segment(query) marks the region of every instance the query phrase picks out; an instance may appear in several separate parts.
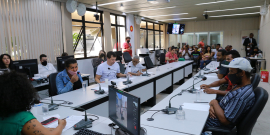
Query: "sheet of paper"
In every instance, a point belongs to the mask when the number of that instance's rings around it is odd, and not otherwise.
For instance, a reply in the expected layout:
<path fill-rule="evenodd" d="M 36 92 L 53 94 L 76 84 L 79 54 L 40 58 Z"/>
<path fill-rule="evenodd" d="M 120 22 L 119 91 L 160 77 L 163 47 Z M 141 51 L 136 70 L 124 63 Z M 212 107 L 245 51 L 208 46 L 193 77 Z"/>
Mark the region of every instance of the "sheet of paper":
<path fill-rule="evenodd" d="M 147 72 L 149 74 L 153 74 L 153 72 Z M 144 75 L 146 72 L 142 72 Z"/>
<path fill-rule="evenodd" d="M 209 104 L 195 103 L 184 103 L 182 107 L 185 109 L 193 110 L 204 111 L 209 111 L 210 106 L 209 105 Z"/>
<path fill-rule="evenodd" d="M 209 89 L 219 90 L 219 87 L 212 87 Z M 195 89 L 203 91 L 205 89 L 200 89 L 200 87 L 195 87 Z"/>
<path fill-rule="evenodd" d="M 66 125 L 64 129 L 63 128 L 63 132 L 64 132 L 70 128 L 71 128 L 77 123 L 81 120 L 84 119 L 84 116 L 79 116 L 71 115 L 73 116 L 68 116 L 70 117 L 66 118 Z M 47 124 L 47 128 L 56 128 L 58 125 L 58 121 L 56 121 L 52 123 L 48 125 Z"/>
<path fill-rule="evenodd" d="M 59 119 L 60 117 L 60 115 L 58 114 L 56 114 L 54 115 L 47 116 L 42 118 L 45 120 L 46 120 L 52 117 L 55 117 Z"/>
<path fill-rule="evenodd" d="M 108 87 L 101 87 L 101 89 L 102 89 L 106 92 L 108 92 Z M 99 90 L 99 87 L 93 87 L 95 88 L 91 88 L 91 90 Z"/>

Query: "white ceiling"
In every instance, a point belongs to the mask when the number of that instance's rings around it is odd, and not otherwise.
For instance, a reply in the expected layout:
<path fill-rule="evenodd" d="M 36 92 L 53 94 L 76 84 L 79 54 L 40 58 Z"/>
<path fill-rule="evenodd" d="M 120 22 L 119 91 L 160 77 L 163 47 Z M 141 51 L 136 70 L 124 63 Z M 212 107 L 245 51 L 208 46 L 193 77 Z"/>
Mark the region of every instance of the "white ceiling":
<path fill-rule="evenodd" d="M 121 9 L 120 3 L 102 6 L 104 8 L 121 12 L 126 12 L 135 11 L 139 12 L 132 12 L 132 13 L 143 17 L 150 16 L 165 15 L 170 14 L 189 13 L 184 15 L 163 16 L 157 17 L 146 17 L 155 20 L 164 20 L 161 22 L 174 22 L 179 20 L 168 20 L 166 19 L 188 18 L 193 17 L 197 17 L 196 19 L 186 20 L 180 20 L 182 21 L 200 20 L 204 20 L 204 16 L 202 15 L 206 9 L 208 10 L 219 10 L 237 8 L 260 6 L 264 4 L 264 0 L 238 0 L 220 3 L 204 5 L 196 5 L 194 4 L 202 3 L 218 1 L 225 1 L 223 0 L 172 0 L 168 3 L 164 3 L 154 4 L 147 2 L 147 0 L 135 0 L 133 1 L 123 2 L 123 6 Z M 234 14 L 251 13 L 260 11 L 260 8 L 253 8 L 251 9 L 244 9 L 231 11 L 227 11 L 208 13 L 209 16 L 227 15 Z M 225 17 L 221 17 L 215 18 L 209 17 L 208 20 L 219 19 L 242 18 L 260 16 L 258 13 L 253 15 L 249 15 Z M 96 0 L 77 0 L 80 2 L 91 5 L 95 5 Z M 106 3 L 120 1 L 124 0 L 97 0 L 98 4 L 102 4 Z M 154 10 L 150 11 L 138 11 L 139 10 L 145 10 L 159 8 L 172 7 L 175 6 L 175 8 L 165 9 Z"/>

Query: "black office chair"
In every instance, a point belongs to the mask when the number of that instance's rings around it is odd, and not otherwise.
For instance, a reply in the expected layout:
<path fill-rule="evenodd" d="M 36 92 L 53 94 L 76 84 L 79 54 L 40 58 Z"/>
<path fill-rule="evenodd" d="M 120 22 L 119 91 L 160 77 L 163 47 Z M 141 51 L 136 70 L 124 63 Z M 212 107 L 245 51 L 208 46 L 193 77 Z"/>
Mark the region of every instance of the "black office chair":
<path fill-rule="evenodd" d="M 160 61 L 160 53 L 161 55 L 160 50 L 155 50 L 155 55 L 157 60 Z"/>
<path fill-rule="evenodd" d="M 122 55 L 123 55 L 122 51 L 115 51 L 115 52 L 117 56 L 116 60 L 119 60 L 122 64 Z"/>
<path fill-rule="evenodd" d="M 233 129 L 232 130 L 224 127 L 213 127 L 205 128 L 204 131 L 212 131 L 212 134 L 215 135 L 251 135 L 252 130 L 256 122 L 264 107 L 267 102 L 268 98 L 268 92 L 262 88 L 261 87 L 257 87 L 254 91 L 255 95 L 255 102 L 253 106 L 249 111 L 245 117 L 237 123 L 235 128 Z"/>
<path fill-rule="evenodd" d="M 251 82 L 253 86 L 253 89 L 257 88 L 258 84 L 260 83 L 261 77 L 260 75 L 256 73 L 251 79 Z"/>
<path fill-rule="evenodd" d="M 94 79 L 96 76 L 97 67 L 93 67 L 94 69 Z"/>
<path fill-rule="evenodd" d="M 52 96 L 58 95 L 57 92 L 56 81 L 56 77 L 58 73 L 52 73 L 51 75 L 50 73 L 49 80 L 49 88 L 48 92 L 49 90 L 49 95 Z"/>
<path fill-rule="evenodd" d="M 125 72 L 125 68 L 123 64 L 119 62 L 116 62 L 119 64 L 120 68 L 120 73 L 124 74 Z"/>
<path fill-rule="evenodd" d="M 132 59 L 129 53 L 127 52 L 125 52 L 124 51 L 123 56 L 125 63 L 130 63 L 128 62 L 132 61 Z"/>
<path fill-rule="evenodd" d="M 160 56 L 160 65 L 165 65 L 166 64 L 165 59 L 165 53 L 161 53 Z"/>
<path fill-rule="evenodd" d="M 147 70 L 148 69 L 154 68 L 154 66 L 149 56 L 146 56 L 144 59 Z"/>

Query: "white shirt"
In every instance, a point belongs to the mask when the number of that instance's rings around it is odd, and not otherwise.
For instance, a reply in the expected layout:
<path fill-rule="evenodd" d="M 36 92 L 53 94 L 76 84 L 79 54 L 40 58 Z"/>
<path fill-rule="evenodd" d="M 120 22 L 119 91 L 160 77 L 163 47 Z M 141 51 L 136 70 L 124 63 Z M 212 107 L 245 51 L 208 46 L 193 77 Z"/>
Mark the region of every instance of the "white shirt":
<path fill-rule="evenodd" d="M 142 69 L 146 69 L 139 63 L 135 66 L 134 65 L 132 62 L 133 61 L 129 62 L 126 68 L 125 73 L 126 74 L 128 73 L 126 72 L 136 73 Z"/>
<path fill-rule="evenodd" d="M 120 73 L 120 68 L 119 64 L 115 62 L 112 66 L 109 66 L 107 63 L 107 61 L 103 63 L 98 66 L 97 70 L 96 75 L 100 75 L 101 76 L 100 81 L 101 82 L 105 81 L 105 79 L 108 79 L 109 81 L 113 79 L 117 79 L 116 75 L 118 74 L 116 73 Z"/>
<path fill-rule="evenodd" d="M 252 42 L 252 38 L 249 38 L 250 42 L 251 44 Z"/>
<path fill-rule="evenodd" d="M 53 64 L 49 63 L 48 62 L 46 66 L 41 65 L 43 64 L 38 64 L 38 70 L 39 72 L 38 77 L 45 78 L 47 78 L 47 76 L 53 73 L 56 73 L 58 71 L 54 68 Z"/>
<path fill-rule="evenodd" d="M 187 60 L 191 59 L 190 58 L 188 54 L 187 53 L 184 57 L 185 51 L 185 49 L 182 53 L 182 56 Z M 189 51 L 188 52 L 191 56 L 191 51 Z"/>

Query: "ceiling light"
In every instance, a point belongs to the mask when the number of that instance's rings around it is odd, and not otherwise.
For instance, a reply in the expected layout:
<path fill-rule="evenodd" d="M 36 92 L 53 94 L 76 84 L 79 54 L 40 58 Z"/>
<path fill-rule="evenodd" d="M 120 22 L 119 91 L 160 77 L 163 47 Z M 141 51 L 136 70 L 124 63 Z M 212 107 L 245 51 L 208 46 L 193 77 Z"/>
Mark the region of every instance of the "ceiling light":
<path fill-rule="evenodd" d="M 172 6 L 174 7 L 169 7 L 159 8 L 151 9 L 143 10 L 133 11 L 129 11 L 125 13 L 138 12 L 146 11 L 159 10 L 164 9 L 175 8 L 177 6 Z"/>
<path fill-rule="evenodd" d="M 211 17 L 223 17 L 236 16 L 246 15 L 259 14 L 261 12 L 253 12 L 255 13 L 250 13 L 236 14 L 225 15 L 213 16 L 208 16 Z"/>
<path fill-rule="evenodd" d="M 204 3 L 194 4 L 197 5 L 202 5 L 213 4 L 226 2 L 235 1 L 233 0 L 223 0 L 225 1 L 220 1 L 210 2 Z"/>
<path fill-rule="evenodd" d="M 97 6 L 103 6 L 107 5 L 116 4 L 124 2 L 134 1 L 136 0 L 121 0 L 123 1 L 118 1 L 106 3 L 100 4 Z"/>
<path fill-rule="evenodd" d="M 163 15 L 151 16 L 145 16 L 148 17 L 156 17 L 167 16 L 180 15 L 189 14 L 187 13 L 180 13 L 178 14 L 171 14 Z"/>
<path fill-rule="evenodd" d="M 158 21 L 162 21 L 175 20 L 179 20 L 192 19 L 196 19 L 198 17 L 191 17 L 189 18 L 182 18 L 170 19 L 160 20 Z"/>
<path fill-rule="evenodd" d="M 236 8 L 230 9 L 218 10 L 206 11 L 209 12 L 213 12 L 226 11 L 230 11 L 237 10 L 246 9 L 259 8 L 261 6 L 252 6 L 254 7 L 250 7 Z"/>
<path fill-rule="evenodd" d="M 167 3 L 171 1 L 169 0 L 147 0 L 147 2 L 154 4 L 163 3 Z"/>

